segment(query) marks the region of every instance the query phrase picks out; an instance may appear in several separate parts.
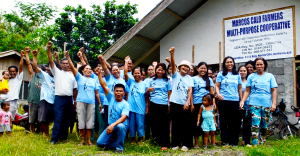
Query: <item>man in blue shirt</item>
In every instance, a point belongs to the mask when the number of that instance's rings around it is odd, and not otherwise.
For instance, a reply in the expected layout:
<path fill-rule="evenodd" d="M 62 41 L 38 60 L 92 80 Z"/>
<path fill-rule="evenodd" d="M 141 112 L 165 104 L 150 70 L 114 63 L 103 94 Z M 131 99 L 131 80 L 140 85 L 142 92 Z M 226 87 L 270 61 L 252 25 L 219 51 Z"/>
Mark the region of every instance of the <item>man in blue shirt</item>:
<path fill-rule="evenodd" d="M 128 121 L 127 119 L 129 115 L 129 104 L 122 98 L 125 94 L 125 86 L 122 84 L 117 84 L 114 86 L 114 90 L 112 93 L 109 89 L 107 85 L 101 75 L 100 73 L 98 76 L 100 84 L 102 87 L 104 91 L 108 101 L 109 107 L 108 123 L 109 125 L 102 133 L 99 137 L 97 141 L 97 146 L 101 147 L 112 148 L 116 148 L 115 153 L 122 153 L 124 148 L 124 143 L 126 135 L 126 132 L 128 128 Z"/>

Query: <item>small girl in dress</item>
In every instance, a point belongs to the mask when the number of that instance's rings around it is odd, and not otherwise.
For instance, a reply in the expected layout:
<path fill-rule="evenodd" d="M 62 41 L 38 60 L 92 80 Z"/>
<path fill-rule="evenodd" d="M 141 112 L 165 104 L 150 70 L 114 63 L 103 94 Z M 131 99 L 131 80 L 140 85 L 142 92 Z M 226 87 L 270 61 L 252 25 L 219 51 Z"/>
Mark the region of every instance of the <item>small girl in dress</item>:
<path fill-rule="evenodd" d="M 197 127 L 198 125 L 199 127 L 201 115 L 202 116 L 203 120 L 201 127 L 203 129 L 204 135 L 203 148 L 207 150 L 207 146 L 209 134 L 210 132 L 212 144 L 214 146 L 216 146 L 215 141 L 215 133 L 217 125 L 212 104 L 213 104 L 213 101 L 214 95 L 213 95 L 209 93 L 203 96 L 203 104 L 200 108 L 198 116 L 198 118 Z"/>
<path fill-rule="evenodd" d="M 4 131 L 10 134 L 12 130 L 12 121 L 11 116 L 13 115 L 9 112 L 10 104 L 7 102 L 2 102 L 1 105 L 2 111 L 0 111 L 0 138 L 3 135 Z"/>
<path fill-rule="evenodd" d="M 7 71 L 3 71 L 2 74 L 2 78 L 0 80 L 0 90 L 4 90 L 4 89 L 8 91 L 9 91 L 8 81 L 9 77 L 9 72 Z M 1 94 L 0 97 L 0 102 L 2 102 L 7 99 L 7 94 Z"/>

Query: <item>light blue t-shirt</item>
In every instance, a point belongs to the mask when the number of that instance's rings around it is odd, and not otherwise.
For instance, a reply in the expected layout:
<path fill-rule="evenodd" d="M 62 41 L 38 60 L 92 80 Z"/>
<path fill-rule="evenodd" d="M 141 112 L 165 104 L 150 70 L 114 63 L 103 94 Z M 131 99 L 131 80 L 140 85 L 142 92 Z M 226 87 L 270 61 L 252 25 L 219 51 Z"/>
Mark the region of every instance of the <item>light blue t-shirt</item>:
<path fill-rule="evenodd" d="M 124 79 L 125 79 L 124 72 L 124 70 L 120 70 L 120 77 Z M 132 72 L 128 72 L 129 79 L 135 80 L 134 79 L 134 78 L 132 74 Z"/>
<path fill-rule="evenodd" d="M 276 82 L 275 77 L 270 73 L 265 72 L 263 75 L 258 75 L 257 73 L 253 73 L 248 76 L 246 87 L 251 87 L 251 89 L 249 97 L 249 105 L 259 106 L 266 107 L 271 107 L 272 103 L 271 87 L 272 88 L 277 88 L 278 86 Z"/>
<path fill-rule="evenodd" d="M 127 119 L 122 123 L 127 126 L 128 126 L 128 120 L 130 107 L 126 100 L 122 100 L 121 102 L 117 102 L 113 93 L 114 92 L 109 91 L 108 95 L 106 96 L 109 104 L 108 124 L 110 125 L 115 122 L 119 119 L 120 119 L 122 115 L 126 115 L 127 117 Z"/>
<path fill-rule="evenodd" d="M 78 89 L 78 93 L 76 101 L 77 101 L 90 104 L 95 104 L 95 90 L 99 89 L 98 88 L 97 84 L 95 80 L 96 79 L 91 78 L 87 78 L 83 76 L 78 72 L 77 71 L 77 76 L 75 78 L 77 82 Z"/>
<path fill-rule="evenodd" d="M 122 78 L 118 80 L 119 79 L 117 79 L 112 75 L 111 74 L 109 75 L 106 77 L 105 77 L 107 84 L 107 85 L 109 89 L 109 90 L 113 92 L 114 90 L 115 85 L 118 84 L 123 84 L 125 87 L 125 92 L 128 93 L 129 91 L 129 89 L 124 79 L 122 79 Z"/>
<path fill-rule="evenodd" d="M 97 75 L 93 73 L 91 76 L 91 78 L 95 79 L 96 82 L 98 87 L 98 91 L 100 96 L 100 100 L 102 105 L 108 105 L 108 103 L 107 99 L 105 95 L 105 93 L 103 89 L 100 84 L 99 79 Z M 106 82 L 106 81 L 104 78 L 103 80 Z"/>
<path fill-rule="evenodd" d="M 244 110 L 247 110 L 248 108 L 249 101 L 249 97 L 248 97 L 244 104 Z M 242 82 L 243 94 L 245 93 L 246 87 L 247 82 Z"/>
<path fill-rule="evenodd" d="M 153 79 L 151 79 L 148 81 L 147 88 L 153 87 L 155 88 L 150 94 L 150 101 L 156 104 L 164 105 L 168 105 L 168 91 L 172 90 L 172 86 L 170 80 L 168 79 L 160 79 L 156 78 L 155 80 Z"/>
<path fill-rule="evenodd" d="M 37 74 L 42 80 L 42 83 L 40 95 L 40 100 L 44 100 L 51 104 L 54 104 L 55 96 L 55 81 L 54 77 L 52 77 L 47 73 L 43 71 L 41 71 L 41 72 Z"/>
<path fill-rule="evenodd" d="M 140 114 L 145 115 L 146 107 L 145 93 L 147 88 L 146 83 L 142 81 L 139 83 L 135 82 L 135 80 L 129 79 L 127 83 L 130 89 L 129 88 L 128 100 L 127 100 L 130 105 L 130 111 L 133 112 Z"/>
<path fill-rule="evenodd" d="M 170 99 L 170 103 L 171 102 L 178 104 L 184 105 L 187 101 L 188 97 L 188 88 L 190 87 L 194 87 L 193 81 L 192 77 L 186 74 L 183 78 L 180 73 L 176 71 L 175 74 L 172 75 L 173 81 L 172 87 L 172 91 Z"/>
<path fill-rule="evenodd" d="M 228 72 L 226 76 L 224 76 L 222 75 L 222 71 L 220 71 L 217 76 L 216 81 L 216 83 L 221 83 L 220 88 L 220 93 L 224 98 L 224 100 L 233 101 L 239 101 L 240 97 L 239 96 L 238 89 L 238 85 L 241 84 L 242 84 L 241 78 L 239 74 L 235 75 L 232 74 L 232 72 Z"/>
<path fill-rule="evenodd" d="M 195 104 L 199 104 L 203 103 L 202 99 L 204 95 L 207 95 L 205 94 L 210 93 L 210 90 L 206 90 L 206 81 L 201 78 L 198 76 L 194 76 L 193 78 L 192 76 L 194 85 L 193 90 L 193 103 Z M 214 84 L 211 78 L 209 78 L 210 83 L 210 87 L 214 87 Z"/>

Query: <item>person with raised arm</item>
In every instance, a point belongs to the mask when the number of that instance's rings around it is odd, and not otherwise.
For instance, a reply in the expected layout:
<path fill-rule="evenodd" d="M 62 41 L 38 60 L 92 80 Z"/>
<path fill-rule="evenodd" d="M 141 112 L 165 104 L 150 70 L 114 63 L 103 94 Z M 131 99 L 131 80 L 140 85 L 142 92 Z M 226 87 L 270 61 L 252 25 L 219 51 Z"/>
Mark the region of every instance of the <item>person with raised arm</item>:
<path fill-rule="evenodd" d="M 73 97 L 75 102 L 75 100 L 76 96 L 73 96 L 73 93 L 76 93 L 77 83 L 74 77 L 69 71 L 69 64 L 67 59 L 65 58 L 61 59 L 60 63 L 61 69 L 61 70 L 57 67 L 52 59 L 51 48 L 53 43 L 49 41 L 47 45 L 48 51 L 48 56 L 50 67 L 51 72 L 54 76 L 55 82 L 55 92 L 54 109 L 54 113 L 55 119 L 53 128 L 52 133 L 52 137 L 50 143 L 55 144 L 60 140 L 65 142 L 69 142 L 67 141 L 68 135 L 68 130 L 70 122 L 70 119 L 73 108 L 73 101 L 72 97 Z"/>
<path fill-rule="evenodd" d="M 216 96 L 219 100 L 218 105 L 220 117 L 221 140 L 223 145 L 228 146 L 226 145 L 237 146 L 239 141 L 239 131 L 241 123 L 238 116 L 239 112 L 239 102 L 243 95 L 242 84 L 241 77 L 238 72 L 233 58 L 229 56 L 223 59 L 222 70 L 218 73 L 215 86 L 216 88 Z"/>
<path fill-rule="evenodd" d="M 124 149 L 124 145 L 126 134 L 128 127 L 128 119 L 127 119 L 129 115 L 129 104 L 122 98 L 125 94 L 125 86 L 122 84 L 118 83 L 114 85 L 114 89 L 113 91 L 109 89 L 109 88 L 105 82 L 101 74 L 98 74 L 99 81 L 104 91 L 108 101 L 109 107 L 109 116 L 108 121 L 109 125 L 102 133 L 99 137 L 97 141 L 97 146 L 101 147 L 112 148 L 116 148 L 115 153 L 122 153 Z M 98 58 L 100 61 L 103 59 L 99 54 Z"/>
<path fill-rule="evenodd" d="M 129 78 L 128 69 L 128 63 L 130 62 L 130 58 L 128 55 L 125 59 L 124 73 L 125 79 L 130 89 L 129 90 L 128 103 L 130 104 L 129 125 L 130 135 L 132 143 L 136 143 L 135 137 L 137 133 L 139 143 L 140 141 L 141 143 L 145 134 L 144 132 L 145 128 L 145 122 L 146 102 L 145 96 L 146 88 L 147 88 L 146 83 L 141 80 L 141 76 L 142 72 L 140 67 L 136 67 L 133 69 L 131 74 L 133 74 L 134 80 Z"/>
<path fill-rule="evenodd" d="M 21 86 L 23 79 L 23 61 L 25 53 L 23 50 L 21 50 L 19 68 L 17 66 L 13 65 L 8 67 L 8 69 L 10 77 L 8 81 L 9 88 L 9 92 L 7 89 L 0 90 L 0 93 L 3 94 L 7 94 L 6 99 L 3 101 L 11 103 L 10 104 L 9 112 L 10 111 L 12 115 L 12 121 L 14 120 L 15 116 L 16 113 L 19 106 L 19 102 L 18 102 Z"/>
<path fill-rule="evenodd" d="M 27 99 L 29 106 L 29 116 L 30 130 L 31 132 L 35 132 L 35 124 L 38 123 L 38 108 L 40 100 L 40 91 L 42 83 L 42 79 L 34 72 L 30 62 L 29 55 L 30 51 L 30 47 L 26 47 L 25 50 L 25 54 L 26 62 L 28 69 L 30 77 L 29 90 L 29 94 Z"/>
<path fill-rule="evenodd" d="M 134 80 L 133 73 L 132 75 L 132 70 L 134 66 L 132 59 L 130 57 L 130 60 L 128 62 L 128 74 L 130 79 Z M 125 70 L 120 70 L 120 77 L 125 79 L 125 75 L 124 74 Z M 124 69 L 125 67 L 125 59 L 124 61 Z"/>
<path fill-rule="evenodd" d="M 40 124 L 40 127 L 41 135 L 43 131 L 47 139 L 50 139 L 49 132 L 49 124 L 54 121 L 54 111 L 53 107 L 55 95 L 55 81 L 53 76 L 50 70 L 46 70 L 47 72 L 44 71 L 39 68 L 37 64 L 37 57 L 38 53 L 37 49 L 32 51 L 33 55 L 33 61 L 32 63 L 33 69 L 36 75 L 42 80 L 41 83 L 42 83 L 40 91 L 40 98 L 38 109 L 38 120 Z"/>
<path fill-rule="evenodd" d="M 91 138 L 92 133 L 92 129 L 94 128 L 95 106 L 95 97 L 99 104 L 99 108 L 101 112 L 102 106 L 100 100 L 100 98 L 96 81 L 92 78 L 91 79 L 92 71 L 91 66 L 87 64 L 82 65 L 79 69 L 77 72 L 77 70 L 74 66 L 67 50 L 65 54 L 65 55 L 68 60 L 69 65 L 73 74 L 74 75 L 77 82 L 78 88 L 78 93 L 76 101 L 77 105 L 76 104 L 76 109 L 78 116 L 78 127 L 80 131 L 81 135 L 81 143 L 77 144 L 79 145 L 85 145 L 85 138 L 87 135 L 87 145 L 92 145 Z M 80 52 L 79 55 L 81 55 Z"/>
<path fill-rule="evenodd" d="M 177 150 L 182 145 L 181 151 L 187 151 L 189 147 L 193 147 L 193 142 L 191 130 L 191 113 L 194 109 L 194 105 L 190 102 L 192 94 L 192 87 L 194 87 L 193 80 L 188 74 L 189 70 L 192 68 L 189 61 L 185 60 L 181 61 L 178 67 L 179 71 L 176 71 L 175 64 L 175 60 L 174 56 L 175 48 L 171 47 L 169 50 L 171 56 L 172 76 L 173 80 L 172 93 L 170 99 L 170 110 L 172 121 L 172 142 L 173 150 Z"/>
<path fill-rule="evenodd" d="M 98 58 L 100 61 L 102 67 L 104 71 L 104 75 L 107 85 L 111 91 L 114 91 L 114 86 L 118 83 L 120 83 L 124 85 L 125 87 L 125 100 L 127 100 L 128 96 L 129 89 L 125 81 L 121 76 L 120 78 L 120 71 L 117 65 L 112 65 L 111 68 L 111 74 L 110 72 L 107 66 L 107 65 L 106 61 L 102 55 L 99 55 Z"/>
<path fill-rule="evenodd" d="M 266 72 L 268 65 L 266 59 L 259 57 L 254 60 L 254 67 L 253 67 L 256 72 L 249 75 L 247 79 L 246 89 L 243 97 L 240 103 L 240 108 L 243 109 L 248 97 L 249 97 L 248 111 L 246 112 L 251 116 L 251 121 L 252 145 L 264 144 L 266 140 L 268 124 L 271 118 L 271 112 L 274 112 L 276 110 L 277 90 L 278 84 L 277 86 L 276 80 L 273 74 Z M 259 132 L 261 136 L 259 141 Z"/>

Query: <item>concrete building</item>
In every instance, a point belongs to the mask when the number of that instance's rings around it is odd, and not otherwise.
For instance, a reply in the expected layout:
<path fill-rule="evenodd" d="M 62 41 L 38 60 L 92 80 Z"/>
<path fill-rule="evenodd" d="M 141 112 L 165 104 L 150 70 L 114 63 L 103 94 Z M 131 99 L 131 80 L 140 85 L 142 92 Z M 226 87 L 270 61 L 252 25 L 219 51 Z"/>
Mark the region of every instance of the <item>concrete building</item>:
<path fill-rule="evenodd" d="M 135 63 L 135 65 L 146 66 L 150 64 L 154 61 L 162 62 L 166 63 L 165 58 L 170 56 L 168 51 L 170 47 L 175 47 L 175 60 L 177 64 L 183 59 L 192 61 L 194 59 L 194 63 L 197 64 L 201 61 L 204 61 L 218 69 L 219 59 L 219 42 L 221 42 L 221 51 L 224 52 L 223 45 L 223 27 L 222 22 L 224 18 L 253 13 L 291 6 L 294 6 L 295 23 L 300 20 L 300 0 L 208 0 L 163 0 L 147 15 L 138 23 L 124 35 L 104 53 L 104 57 L 111 61 L 121 62 L 129 54 Z M 275 74 L 278 85 L 278 104 L 283 97 L 287 105 L 287 111 L 291 111 L 290 106 L 296 104 L 296 82 L 297 76 L 295 70 L 298 62 L 293 58 L 283 58 L 285 59 L 268 60 L 269 65 L 268 72 Z M 300 47 L 300 34 L 295 32 L 300 32 L 300 25 L 295 24 L 294 34 L 295 47 Z M 295 56 L 300 55 L 300 50 L 295 48 Z M 194 45 L 194 58 L 193 57 L 192 48 Z M 244 64 L 239 62 L 238 66 Z M 221 61 L 225 58 L 222 56 Z"/>

